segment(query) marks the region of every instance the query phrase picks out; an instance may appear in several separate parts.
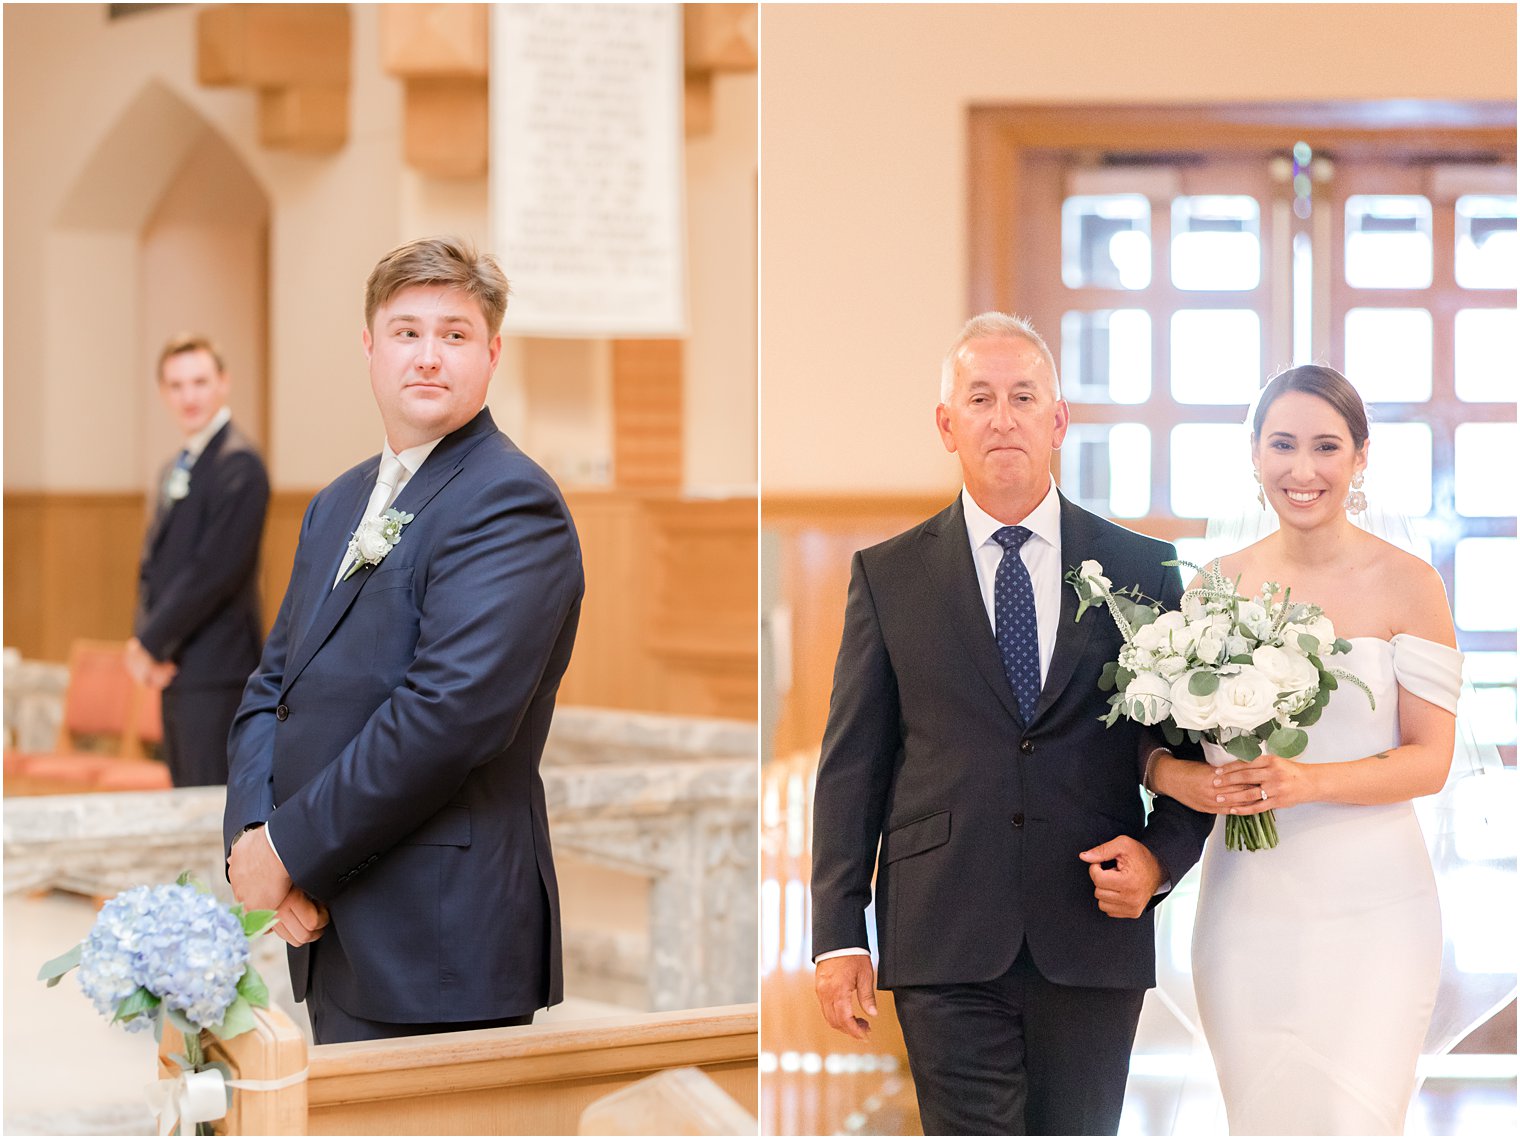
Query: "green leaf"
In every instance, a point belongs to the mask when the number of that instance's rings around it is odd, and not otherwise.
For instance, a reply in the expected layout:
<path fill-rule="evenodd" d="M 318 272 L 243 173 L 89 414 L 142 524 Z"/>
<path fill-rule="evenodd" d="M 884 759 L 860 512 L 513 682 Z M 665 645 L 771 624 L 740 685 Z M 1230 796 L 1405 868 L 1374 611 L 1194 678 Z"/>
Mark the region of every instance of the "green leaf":
<path fill-rule="evenodd" d="M 1343 638 L 1337 638 L 1334 644 L 1334 652 L 1339 653 L 1346 653 L 1350 652 L 1352 647 L 1349 641 Z"/>
<path fill-rule="evenodd" d="M 200 1031 L 200 1027 L 189 1020 L 183 1012 L 170 1006 L 163 1007 L 169 1021 L 186 1036 L 196 1036 Z"/>
<path fill-rule="evenodd" d="M 1271 752 L 1283 758 L 1292 758 L 1302 753 L 1308 742 L 1308 736 L 1306 732 L 1296 728 L 1279 727 L 1267 738 L 1266 745 Z"/>
<path fill-rule="evenodd" d="M 252 937 L 259 936 L 274 925 L 277 915 L 277 911 L 271 910 L 257 910 L 242 915 L 241 919 L 245 935 Z"/>
<path fill-rule="evenodd" d="M 221 1024 L 210 1029 L 214 1035 L 223 1040 L 231 1039 L 254 1028 L 256 1024 L 250 1003 L 240 994 L 229 1007 Z"/>
<path fill-rule="evenodd" d="M 1322 694 L 1327 692 L 1336 690 L 1339 685 L 1338 679 L 1333 674 L 1326 672 L 1321 672 L 1321 686 Z"/>
<path fill-rule="evenodd" d="M 1235 758 L 1244 761 L 1252 761 L 1260 756 L 1260 742 L 1250 735 L 1235 737 L 1223 745 L 1224 749 Z"/>
<path fill-rule="evenodd" d="M 1166 721 L 1161 724 L 1162 733 L 1168 744 L 1172 746 L 1180 745 L 1185 737 L 1183 731 L 1175 726 L 1172 722 Z"/>
<path fill-rule="evenodd" d="M 82 943 L 74 946 L 69 950 L 42 965 L 36 979 L 46 981 L 49 987 L 55 986 L 66 972 L 79 965 L 82 949 Z"/>
<path fill-rule="evenodd" d="M 1227 663 L 1239 665 L 1252 664 L 1254 659 L 1248 654 L 1238 654 L 1229 658 Z"/>
<path fill-rule="evenodd" d="M 1107 661 L 1103 667 L 1098 684 L 1101 691 L 1112 691 L 1116 686 L 1116 677 L 1119 667 L 1116 661 Z"/>
<path fill-rule="evenodd" d="M 1318 722 L 1322 714 L 1324 705 L 1316 702 L 1294 717 L 1299 727 L 1308 728 Z"/>
<path fill-rule="evenodd" d="M 1312 655 L 1318 654 L 1320 650 L 1320 642 L 1318 638 L 1308 633 L 1299 633 L 1297 639 L 1300 649 L 1306 653 Z"/>
<path fill-rule="evenodd" d="M 1206 671 L 1198 671 L 1193 673 L 1189 680 L 1188 688 L 1190 693 L 1195 696 L 1207 696 L 1216 692 L 1219 685 L 1219 680 L 1216 674 Z"/>
<path fill-rule="evenodd" d="M 269 993 L 267 986 L 251 964 L 246 967 L 237 985 L 237 992 L 242 997 L 253 1007 L 268 1007 Z"/>
<path fill-rule="evenodd" d="M 161 999 L 145 987 L 141 986 L 118 1003 L 112 1023 L 127 1020 L 139 1014 L 150 1012 L 161 1004 Z"/>
<path fill-rule="evenodd" d="M 1135 678 L 1135 672 L 1122 668 L 1117 668 L 1115 676 L 1116 686 L 1121 690 L 1126 689 Z"/>

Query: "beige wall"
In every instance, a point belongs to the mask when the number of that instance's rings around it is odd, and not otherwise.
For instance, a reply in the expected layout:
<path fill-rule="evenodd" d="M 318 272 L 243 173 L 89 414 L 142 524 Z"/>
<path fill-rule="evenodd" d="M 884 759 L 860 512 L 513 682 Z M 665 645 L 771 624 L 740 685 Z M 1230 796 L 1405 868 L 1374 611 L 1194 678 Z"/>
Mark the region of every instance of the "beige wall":
<path fill-rule="evenodd" d="M 1185 102 L 1410 98 L 1513 100 L 1515 93 L 1515 14 L 1509 5 L 1039 5 L 768 6 L 763 9 L 763 484 L 766 491 L 953 491 L 958 469 L 938 443 L 932 421 L 939 358 L 967 313 L 966 108 L 976 102 Z"/>
<path fill-rule="evenodd" d="M 268 201 L 268 456 L 276 489 L 315 488 L 378 448 L 381 436 L 359 345 L 363 281 L 378 256 L 397 242 L 427 233 L 458 232 L 488 247 L 486 179 L 450 181 L 425 178 L 402 167 L 402 84 L 379 69 L 379 17 L 373 5 L 351 5 L 353 40 L 348 143 L 333 155 L 310 156 L 264 150 L 257 142 L 256 95 L 248 89 L 204 89 L 195 82 L 195 5 L 170 6 L 111 21 L 93 5 L 7 5 L 4 11 L 5 165 L 5 486 L 12 491 L 137 491 L 162 457 L 151 366 L 160 324 L 173 321 L 175 288 L 141 289 L 142 238 L 175 178 L 208 150 L 222 148 Z M 693 333 L 687 345 L 686 483 L 694 488 L 755 485 L 755 76 L 719 76 L 716 130 L 687 147 Z M 521 341 L 508 343 L 490 398 L 494 415 L 531 450 L 536 433 L 564 459 L 563 480 L 595 484 L 597 463 L 610 461 L 610 393 L 602 351 L 583 353 L 585 368 L 568 388 L 543 389 L 553 378 L 524 379 L 536 355 Z M 245 325 L 247 299 L 228 287 L 200 297 L 195 319 L 213 335 Z M 145 263 L 191 267 L 194 259 L 182 254 Z M 567 353 L 549 350 L 548 360 L 563 368 Z M 238 310 L 218 322 L 217 306 Z"/>

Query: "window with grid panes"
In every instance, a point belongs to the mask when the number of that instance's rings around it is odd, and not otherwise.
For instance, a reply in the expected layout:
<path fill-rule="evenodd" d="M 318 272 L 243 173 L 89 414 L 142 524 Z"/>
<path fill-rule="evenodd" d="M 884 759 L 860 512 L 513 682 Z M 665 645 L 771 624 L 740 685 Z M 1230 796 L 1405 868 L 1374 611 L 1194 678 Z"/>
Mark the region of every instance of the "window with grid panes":
<path fill-rule="evenodd" d="M 1366 494 L 1410 516 L 1421 552 L 1444 576 L 1476 697 L 1476 731 L 1514 763 L 1516 734 L 1516 511 L 1520 504 L 1520 430 L 1517 426 L 1517 244 L 1512 107 L 1508 129 L 1357 136 L 1304 119 L 1252 135 L 1205 120 L 1191 130 L 1171 112 L 1149 147 L 1136 110 L 999 118 L 992 108 L 973 117 L 973 170 L 1017 203 L 1014 216 L 999 218 L 996 194 L 973 190 L 972 241 L 1002 242 L 1002 249 L 973 249 L 973 308 L 1004 307 L 1030 315 L 1057 354 L 1073 424 L 1059 457 L 1062 489 L 1090 510 L 1177 542 L 1181 556 L 1197 562 L 1214 553 L 1202 537 L 1205 519 L 1255 504 L 1242 424 L 1250 402 L 1272 373 L 1294 364 L 1320 360 L 1341 369 L 1363 394 L 1374 422 Z M 1200 144 L 1183 153 L 1174 148 L 1182 137 Z"/>

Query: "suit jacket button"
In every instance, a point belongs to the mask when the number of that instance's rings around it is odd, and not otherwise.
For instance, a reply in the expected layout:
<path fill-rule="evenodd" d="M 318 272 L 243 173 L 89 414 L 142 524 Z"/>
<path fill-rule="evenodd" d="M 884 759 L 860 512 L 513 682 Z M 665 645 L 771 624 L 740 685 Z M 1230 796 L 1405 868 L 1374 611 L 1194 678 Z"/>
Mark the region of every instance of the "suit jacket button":
<path fill-rule="evenodd" d="M 283 722 L 289 717 L 289 707 L 282 703 L 276 707 L 275 713 L 277 720 Z"/>
<path fill-rule="evenodd" d="M 1022 740 L 1019 746 L 1019 751 L 1025 755 L 1029 755 L 1033 754 L 1035 747 L 1033 742 L 1027 738 Z"/>
<path fill-rule="evenodd" d="M 1012 818 L 1012 823 L 1015 828 L 1022 828 L 1024 824 L 1025 818 L 1023 813 L 1015 813 Z"/>

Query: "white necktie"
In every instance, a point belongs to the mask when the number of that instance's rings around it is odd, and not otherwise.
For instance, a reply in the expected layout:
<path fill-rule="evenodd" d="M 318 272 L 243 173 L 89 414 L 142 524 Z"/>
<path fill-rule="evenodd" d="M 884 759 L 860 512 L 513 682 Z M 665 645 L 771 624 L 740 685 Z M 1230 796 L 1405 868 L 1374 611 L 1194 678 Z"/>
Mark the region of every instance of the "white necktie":
<path fill-rule="evenodd" d="M 379 517 L 394 499 L 397 486 L 405 474 L 405 468 L 397 457 L 388 454 L 382 459 L 377 479 L 361 521 Z M 333 584 L 334 589 L 355 560 L 350 554 L 345 556 Z"/>

